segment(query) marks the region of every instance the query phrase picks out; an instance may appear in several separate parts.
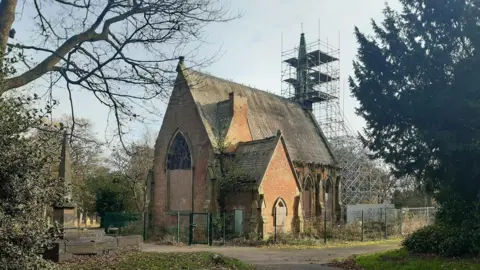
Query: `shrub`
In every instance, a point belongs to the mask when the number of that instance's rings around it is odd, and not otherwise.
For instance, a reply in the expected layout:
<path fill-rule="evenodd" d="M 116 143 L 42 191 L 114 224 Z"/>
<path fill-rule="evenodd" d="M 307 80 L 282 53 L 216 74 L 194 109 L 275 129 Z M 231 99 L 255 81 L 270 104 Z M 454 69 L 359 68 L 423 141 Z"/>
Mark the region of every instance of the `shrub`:
<path fill-rule="evenodd" d="M 411 234 L 408 238 L 404 240 L 403 244 L 410 252 L 417 253 L 424 253 L 437 254 L 446 257 L 478 256 L 480 253 L 480 230 L 469 226 L 460 228 L 437 225 L 431 225 Z"/>
<path fill-rule="evenodd" d="M 439 246 L 442 238 L 444 234 L 444 229 L 437 225 L 432 225 L 416 231 L 406 238 L 402 244 L 410 251 L 416 253 L 432 253 L 439 254 L 440 252 Z"/>
<path fill-rule="evenodd" d="M 0 185 L 1 189 L 0 196 L 0 265 L 8 266 L 8 269 L 45 269 L 53 266 L 49 263 L 44 261 L 41 256 L 45 249 L 50 247 L 58 232 L 58 228 L 49 226 L 47 219 L 43 217 L 43 210 L 49 208 L 56 202 L 61 201 L 64 188 L 62 183 L 50 173 L 51 165 L 59 158 L 52 155 L 49 150 L 57 146 L 60 142 L 53 142 L 49 136 L 41 137 L 34 132 L 35 128 L 43 126 L 43 118 L 22 103 L 22 99 L 16 100 L 10 100 L 0 99 Z"/>

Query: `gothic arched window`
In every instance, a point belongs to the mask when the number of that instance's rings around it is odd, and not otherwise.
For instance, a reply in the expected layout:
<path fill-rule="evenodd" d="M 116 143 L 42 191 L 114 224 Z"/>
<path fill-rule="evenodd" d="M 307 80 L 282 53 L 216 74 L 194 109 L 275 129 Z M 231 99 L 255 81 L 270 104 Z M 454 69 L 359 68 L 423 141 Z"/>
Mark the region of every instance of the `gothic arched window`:
<path fill-rule="evenodd" d="M 179 132 L 177 132 L 170 146 L 167 158 L 167 170 L 175 170 L 190 169 L 192 166 L 191 156 L 188 144 L 184 136 Z"/>
<path fill-rule="evenodd" d="M 303 199 L 303 201 L 304 217 L 309 218 L 311 217 L 312 213 L 312 194 L 313 184 L 312 180 L 310 176 L 307 176 L 307 177 L 304 182 Z"/>

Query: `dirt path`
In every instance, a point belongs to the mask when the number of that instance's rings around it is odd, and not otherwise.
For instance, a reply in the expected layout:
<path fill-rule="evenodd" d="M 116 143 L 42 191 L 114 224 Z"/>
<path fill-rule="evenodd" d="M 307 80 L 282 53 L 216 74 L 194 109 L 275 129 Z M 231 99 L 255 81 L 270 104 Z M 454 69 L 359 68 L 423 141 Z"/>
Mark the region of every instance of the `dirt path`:
<path fill-rule="evenodd" d="M 149 244 L 143 244 L 143 251 L 148 252 L 189 252 L 208 251 L 218 253 L 226 256 L 235 258 L 256 266 L 260 269 L 277 269 L 281 270 L 294 269 L 336 269 L 323 265 L 333 260 L 331 259 L 346 257 L 356 254 L 374 253 L 386 250 L 399 248 L 399 244 L 395 243 L 385 243 L 383 244 L 378 244 L 348 247 L 344 247 L 303 249 L 289 249 L 267 248 L 241 247 L 220 247 L 198 246 L 186 247 L 164 246 Z"/>

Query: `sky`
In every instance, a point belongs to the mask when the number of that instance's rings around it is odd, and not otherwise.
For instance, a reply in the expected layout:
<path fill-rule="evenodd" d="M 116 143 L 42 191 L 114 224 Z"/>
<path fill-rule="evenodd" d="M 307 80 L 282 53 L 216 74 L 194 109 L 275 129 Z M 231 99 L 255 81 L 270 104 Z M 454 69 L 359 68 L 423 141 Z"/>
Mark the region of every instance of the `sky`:
<path fill-rule="evenodd" d="M 346 119 L 354 131 L 360 131 L 365 124 L 362 118 L 355 115 L 355 108 L 359 103 L 349 95 L 347 80 L 353 73 L 352 62 L 355 58 L 357 47 L 354 31 L 355 25 L 366 34 L 372 34 L 371 19 L 380 22 L 383 18 L 382 12 L 386 2 L 395 9 L 400 8 L 397 0 L 265 0 L 232 0 L 230 7 L 232 12 L 240 11 L 244 14 L 241 18 L 230 22 L 209 25 L 204 29 L 208 43 L 203 46 L 199 52 L 199 57 L 210 55 L 220 49 L 221 57 L 209 66 L 203 69 L 213 75 L 274 93 L 281 94 L 281 51 L 298 46 L 300 35 L 303 29 L 308 43 L 318 39 L 340 48 L 340 76 L 341 84 L 340 103 Z M 112 135 L 111 126 L 108 126 L 108 109 L 102 106 L 93 95 L 86 93 L 74 93 L 76 117 L 90 118 L 94 125 L 94 130 L 100 139 L 110 140 Z M 159 103 L 160 110 L 152 123 L 145 125 L 138 123 L 132 125 L 131 138 L 140 138 L 146 128 L 155 134 L 160 130 L 167 100 Z M 55 110 L 56 115 L 69 114 L 70 110 L 67 92 L 62 89 L 54 89 L 54 96 L 60 100 L 60 106 Z M 24 29 L 22 25 L 27 25 L 33 11 L 25 10 L 13 25 L 18 29 Z"/>

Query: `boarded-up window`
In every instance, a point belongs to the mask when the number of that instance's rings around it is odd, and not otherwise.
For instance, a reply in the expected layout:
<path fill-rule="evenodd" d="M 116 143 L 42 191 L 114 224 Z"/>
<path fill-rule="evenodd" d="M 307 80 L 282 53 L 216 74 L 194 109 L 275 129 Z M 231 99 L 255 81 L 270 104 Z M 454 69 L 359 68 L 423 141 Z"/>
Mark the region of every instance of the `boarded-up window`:
<path fill-rule="evenodd" d="M 276 226 L 276 231 L 279 232 L 285 232 L 286 230 L 286 226 L 287 218 L 286 220 L 287 212 L 287 208 L 285 203 L 282 199 L 278 199 L 278 200 L 275 207 L 275 222 L 274 226 Z"/>
<path fill-rule="evenodd" d="M 312 181 L 310 177 L 307 177 L 304 183 L 303 198 L 302 204 L 304 211 L 304 217 L 308 218 L 311 217 L 312 213 L 312 195 L 313 190 L 312 185 Z"/>
<path fill-rule="evenodd" d="M 186 140 L 182 133 L 177 132 L 171 143 L 167 158 L 168 197 L 169 210 L 174 211 L 187 211 L 192 209 L 192 184 L 193 186 L 192 177 L 192 163 L 190 150 Z"/>

